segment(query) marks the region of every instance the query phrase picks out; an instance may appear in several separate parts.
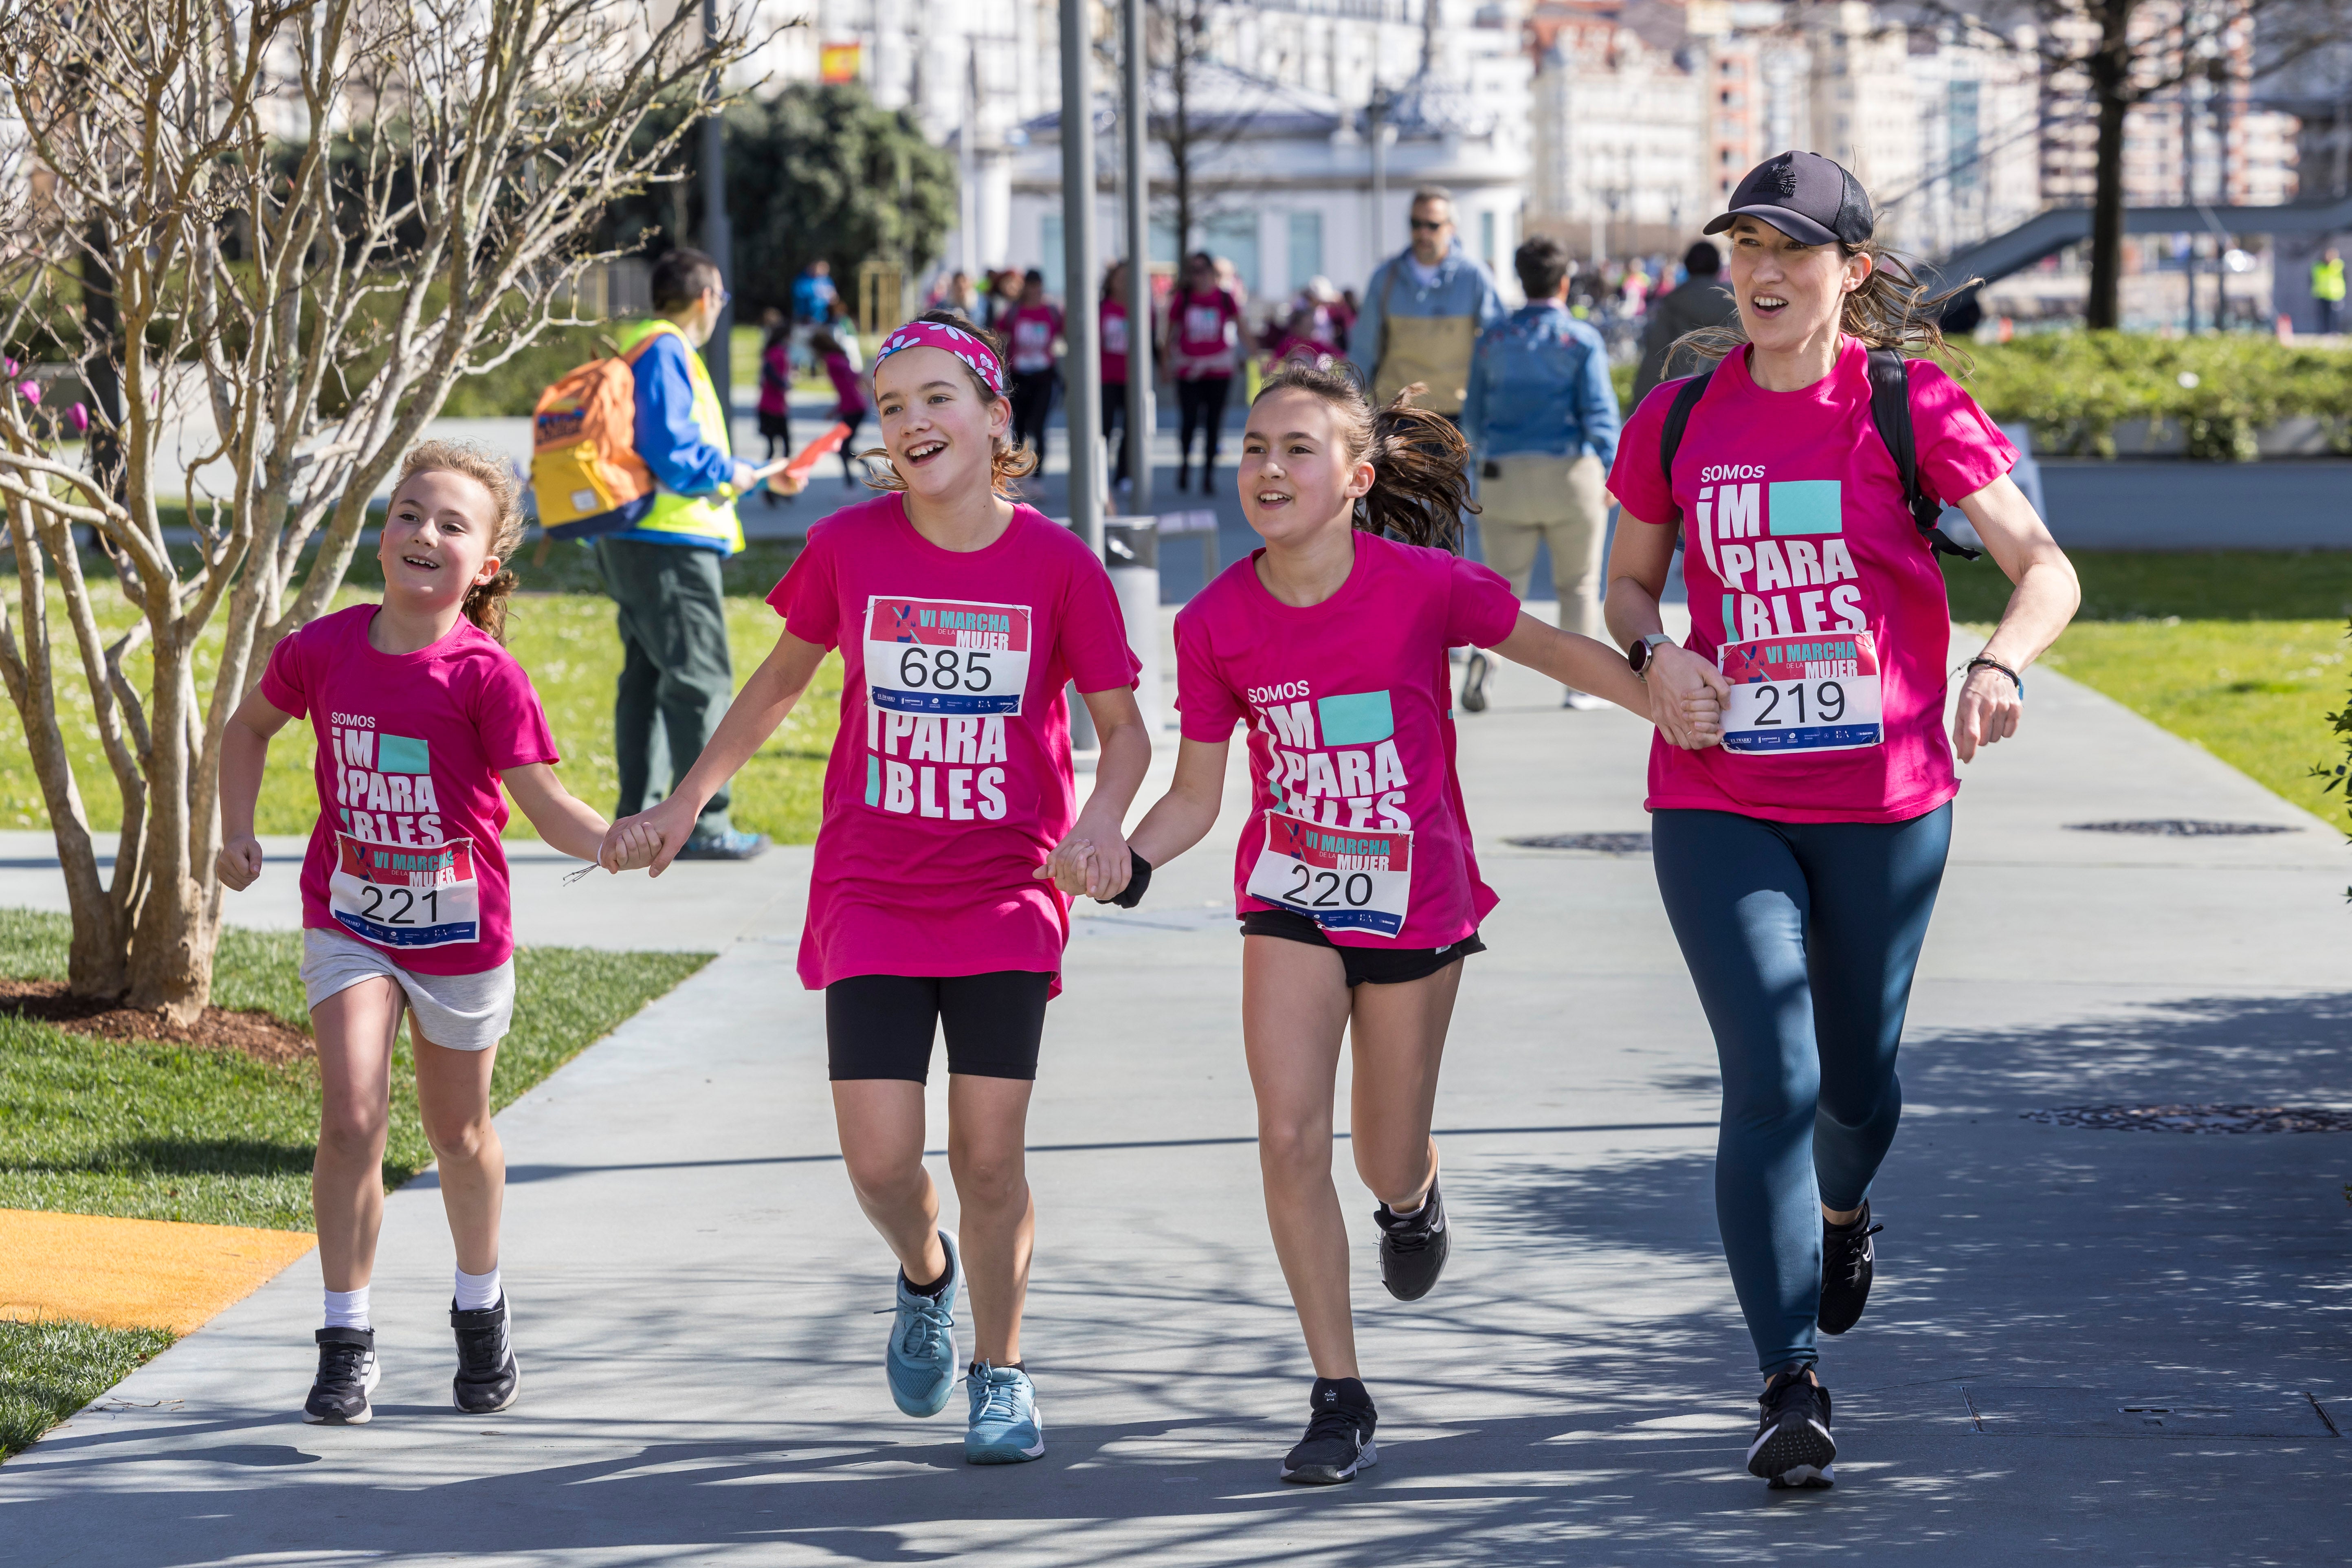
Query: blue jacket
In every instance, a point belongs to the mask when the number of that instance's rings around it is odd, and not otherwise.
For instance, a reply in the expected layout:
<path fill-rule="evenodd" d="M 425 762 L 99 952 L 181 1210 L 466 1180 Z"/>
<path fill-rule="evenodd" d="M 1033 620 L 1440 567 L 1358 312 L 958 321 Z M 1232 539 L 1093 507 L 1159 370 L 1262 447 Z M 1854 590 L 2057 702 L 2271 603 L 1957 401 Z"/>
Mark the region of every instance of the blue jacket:
<path fill-rule="evenodd" d="M 680 495 L 703 495 L 731 480 L 745 489 L 751 468 L 707 442 L 693 416 L 693 390 L 684 357 L 691 352 L 679 337 L 664 331 L 640 354 L 634 366 L 635 405 L 634 437 L 636 451 L 658 484 Z M 725 551 L 720 542 L 669 533 L 626 531 L 623 537 Z"/>
<path fill-rule="evenodd" d="M 1556 300 L 1527 304 L 1482 333 L 1474 351 L 1461 420 L 1464 432 L 1485 458 L 1528 453 L 1573 457 L 1591 453 L 1606 467 L 1612 465 L 1622 420 L 1601 335 Z"/>
<path fill-rule="evenodd" d="M 1391 258 L 1375 268 L 1364 291 L 1359 316 L 1349 331 L 1349 359 L 1362 370 L 1369 385 L 1383 349 L 1382 321 L 1391 303 L 1398 317 L 1473 317 L 1482 330 L 1503 319 L 1506 310 L 1493 279 L 1485 267 L 1463 250 L 1457 238 L 1446 258 L 1440 263 L 1435 285 L 1423 289 L 1407 265 L 1410 250 Z M 1396 274 L 1392 289 L 1389 282 L 1391 272 Z"/>

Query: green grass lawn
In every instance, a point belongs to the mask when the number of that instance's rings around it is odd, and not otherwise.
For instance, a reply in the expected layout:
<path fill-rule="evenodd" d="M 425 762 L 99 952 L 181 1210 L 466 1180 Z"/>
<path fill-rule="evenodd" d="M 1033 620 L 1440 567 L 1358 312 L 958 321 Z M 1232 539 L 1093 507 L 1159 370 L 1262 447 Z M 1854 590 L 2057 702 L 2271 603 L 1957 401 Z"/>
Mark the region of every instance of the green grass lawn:
<path fill-rule="evenodd" d="M 2347 616 L 2352 615 L 2352 552 L 2084 552 L 2074 557 L 2084 588 L 2083 610 L 2043 661 L 2213 752 L 2286 799 L 2341 826 L 2347 822 L 2343 794 L 2323 794 L 2313 765 L 2335 766 L 2344 756 L 2327 717 L 2352 700 Z M 1989 623 L 1998 617 L 2010 586 L 1992 563 L 1946 561 L 1955 619 Z"/>
<path fill-rule="evenodd" d="M 68 1321 L 20 1322 L 0 1320 L 0 1458 L 19 1451 L 173 1342 L 174 1335 L 163 1329 L 120 1330 Z"/>
<path fill-rule="evenodd" d="M 601 592 L 592 551 L 558 543 L 535 565 L 530 547 L 517 568 L 528 588 L 512 602 L 508 644 L 532 677 L 564 761 L 557 771 L 571 792 L 609 816 L 616 802 L 617 773 L 613 743 L 612 705 L 621 658 L 612 604 Z M 737 778 L 732 816 L 737 825 L 792 844 L 813 841 L 818 818 L 824 766 L 837 717 L 842 668 L 837 654 L 824 661 L 805 701 Z M 60 636 L 60 712 L 87 811 L 96 828 L 118 828 L 121 813 L 57 592 L 52 589 L 51 623 Z M 790 563 L 791 549 L 772 543 L 754 546 L 730 561 L 725 570 L 730 645 L 739 684 L 772 648 L 782 621 L 761 601 Z M 288 727 L 273 744 L 256 815 L 264 834 L 306 833 L 315 819 L 314 741 L 307 725 Z M 14 710 L 0 710 L 0 826 L 46 826 L 46 811 Z M 372 602 L 382 583 L 372 556 L 356 561 L 337 605 Z M 109 574 L 99 583 L 93 608 L 103 626 L 127 626 L 134 616 Z M 208 693 L 219 646 L 216 635 L 197 654 L 199 689 Z M 517 813 L 506 831 L 509 837 L 533 837 L 530 823 Z M 145 686 L 145 660 L 129 660 L 134 685 Z M 0 585 L 13 598 L 17 587 L 11 569 Z"/>

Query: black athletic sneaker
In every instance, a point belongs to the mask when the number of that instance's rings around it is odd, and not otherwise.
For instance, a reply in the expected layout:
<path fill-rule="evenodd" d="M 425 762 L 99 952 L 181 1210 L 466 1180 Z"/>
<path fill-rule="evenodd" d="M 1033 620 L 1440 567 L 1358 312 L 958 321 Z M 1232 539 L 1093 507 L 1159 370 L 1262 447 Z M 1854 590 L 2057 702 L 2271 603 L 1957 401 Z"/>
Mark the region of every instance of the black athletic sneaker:
<path fill-rule="evenodd" d="M 1757 1436 L 1747 1452 L 1749 1473 L 1768 1480 L 1774 1489 L 1832 1487 L 1836 1447 L 1831 1436 L 1831 1394 L 1801 1372 L 1775 1373 L 1759 1397 L 1762 1409 Z"/>
<path fill-rule="evenodd" d="M 458 1352 L 458 1369 L 453 1384 L 455 1407 L 468 1414 L 488 1414 L 505 1410 L 513 1404 L 519 1393 L 519 1370 L 510 1342 L 508 1304 L 503 1296 L 491 1308 L 470 1310 L 451 1310 L 450 1320 Z"/>
<path fill-rule="evenodd" d="M 1353 1479 L 1360 1468 L 1378 1464 L 1378 1448 L 1372 1438 L 1378 1416 L 1370 1396 L 1359 1379 L 1316 1379 L 1311 1394 L 1312 1417 L 1300 1442 L 1285 1457 L 1280 1479 L 1301 1484 L 1334 1484 Z"/>
<path fill-rule="evenodd" d="M 1874 1257 L 1870 1238 L 1885 1227 L 1872 1224 L 1869 1205 L 1866 1199 L 1853 1223 L 1841 1227 L 1824 1221 L 1822 1288 L 1816 1322 L 1821 1332 L 1832 1335 L 1845 1333 L 1862 1317 L 1874 1279 Z"/>
<path fill-rule="evenodd" d="M 1392 1296 L 1402 1300 L 1416 1300 L 1433 1289 L 1449 1254 L 1449 1232 L 1438 1184 L 1433 1179 L 1423 1206 L 1409 1216 L 1395 1215 L 1383 1203 L 1373 1215 L 1381 1232 L 1379 1251 L 1382 1282 Z"/>
<path fill-rule="evenodd" d="M 1459 702 L 1463 710 L 1470 714 L 1483 712 L 1487 707 L 1486 686 L 1491 671 L 1491 661 L 1484 651 L 1473 648 L 1466 658 Z"/>
<path fill-rule="evenodd" d="M 378 1384 L 380 1373 L 372 1330 L 329 1326 L 317 1331 L 314 1337 L 319 1348 L 319 1365 L 314 1384 L 303 1408 L 303 1419 L 310 1424 L 362 1425 L 371 1421 L 373 1413 L 368 1396 Z"/>

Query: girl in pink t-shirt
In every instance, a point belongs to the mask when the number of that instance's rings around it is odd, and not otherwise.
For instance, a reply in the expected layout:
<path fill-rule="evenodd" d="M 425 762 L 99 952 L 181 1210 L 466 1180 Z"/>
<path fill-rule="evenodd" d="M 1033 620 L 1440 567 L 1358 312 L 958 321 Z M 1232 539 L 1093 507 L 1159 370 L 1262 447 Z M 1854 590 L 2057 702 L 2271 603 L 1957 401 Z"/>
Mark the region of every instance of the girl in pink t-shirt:
<path fill-rule="evenodd" d="M 1640 711 L 1649 707 L 1643 686 L 1612 648 L 1528 617 L 1501 577 L 1454 554 L 1466 493 L 1465 442 L 1449 420 L 1399 402 L 1374 414 L 1350 375 L 1293 363 L 1276 372 L 1251 407 L 1239 470 L 1242 506 L 1266 544 L 1221 574 L 1175 620 L 1183 740 L 1171 787 L 1131 835 L 1132 859 L 1144 872 L 1199 842 L 1218 817 L 1231 734 L 1244 725 L 1255 795 L 1234 869 L 1244 942 L 1243 1031 L 1258 1110 L 1265 1194 L 1275 1239 L 1317 1373 L 1307 1435 L 1284 1461 L 1285 1480 L 1341 1482 L 1375 1459 L 1373 1405 L 1359 1377 L 1349 1300 L 1348 1237 L 1329 1169 L 1336 1069 L 1344 1036 L 1354 1048 L 1352 1149 L 1360 1176 L 1380 1197 L 1381 1277 L 1393 1296 L 1413 1300 L 1433 1287 L 1450 1245 L 1430 1129 L 1438 1068 L 1464 957 L 1484 950 L 1476 930 L 1496 898 L 1480 879 L 1454 764 L 1446 650 L 1465 644 L 1488 648 Z M 1076 846 L 1055 862 L 1075 885 L 1084 849 Z M 1711 724 L 1712 699 L 1700 700 L 1693 722 Z"/>
<path fill-rule="evenodd" d="M 252 818 L 271 736 L 299 716 L 316 732 L 319 813 L 300 876 L 305 931 L 301 972 L 316 1037 L 323 1104 L 312 1191 L 326 1301 L 317 1376 L 302 1413 L 310 1423 L 365 1424 L 377 1373 L 369 1296 L 382 1205 L 391 1052 L 407 1012 L 423 1128 L 435 1152 L 457 1258 L 450 1321 L 458 1348 L 454 1404 L 471 1415 L 506 1409 L 519 1383 L 498 1261 L 505 1160 L 488 1105 L 492 1069 L 514 1005 L 513 940 L 500 833 L 509 818 L 501 784 L 553 847 L 619 869 L 650 861 L 650 840 L 625 835 L 604 847 L 605 820 L 566 791 L 551 771 L 559 757 L 529 678 L 501 644 L 506 599 L 516 580 L 504 567 L 522 536 L 519 488 L 505 464 L 473 448 L 430 441 L 405 457 L 379 541 L 384 600 L 321 617 L 284 638 L 224 731 L 220 777 L 223 844 L 215 868 L 229 889 L 249 888 L 265 868 Z"/>
<path fill-rule="evenodd" d="M 1080 540 L 1005 493 L 1035 458 L 1009 441 L 1004 374 L 992 334 L 946 312 L 931 312 L 885 339 L 872 370 L 887 466 L 877 483 L 887 493 L 823 520 L 769 601 L 785 619 L 775 649 L 747 682 L 694 766 L 668 800 L 633 821 L 660 838 L 656 875 L 690 833 L 697 810 L 774 732 L 834 647 L 845 660 L 841 721 L 830 756 L 799 964 L 804 984 L 825 992 L 831 1082 L 845 1166 L 861 1205 L 900 1263 L 885 1373 L 901 1411 L 929 1416 L 946 1407 L 958 1370 L 952 1308 L 968 1268 L 978 1352 L 969 1371 L 968 1461 L 1017 1463 L 1045 1452 L 1034 1387 L 1021 1366 L 1020 1330 L 1034 1217 L 1024 1169 L 1025 1122 L 1048 999 L 1055 993 L 1068 928 L 1066 902 L 1045 871 L 1056 851 L 1095 868 L 1092 890 L 1108 897 L 1129 879 L 1120 824 L 1149 764 L 1150 746 L 1132 689 L 1138 673 L 1108 574 Z M 938 1197 L 925 1169 L 924 1089 L 935 1034 L 944 1029 L 949 1064 L 950 1159 L 962 1208 L 961 1241 L 938 1229 Z M 1078 811 L 1064 690 L 1076 682 L 1102 744 L 1094 792 Z"/>

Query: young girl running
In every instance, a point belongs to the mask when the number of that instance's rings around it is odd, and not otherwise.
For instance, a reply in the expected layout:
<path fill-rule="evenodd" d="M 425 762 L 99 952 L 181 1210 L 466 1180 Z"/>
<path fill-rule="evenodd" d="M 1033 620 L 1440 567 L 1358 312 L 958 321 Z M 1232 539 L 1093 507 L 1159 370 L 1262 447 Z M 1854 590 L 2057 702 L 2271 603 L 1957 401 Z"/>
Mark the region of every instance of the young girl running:
<path fill-rule="evenodd" d="M 887 493 L 824 519 L 769 601 L 785 619 L 775 649 L 747 682 L 692 770 L 667 802 L 614 830 L 640 823 L 659 839 L 656 873 L 688 838 L 698 805 L 751 757 L 796 704 L 829 648 L 843 650 L 841 721 L 827 771 L 799 971 L 806 986 L 825 991 L 830 1074 L 844 1160 L 859 1203 L 900 1264 L 885 1374 L 900 1410 L 926 1417 L 946 1407 L 958 1369 L 953 1306 L 968 1268 L 977 1343 L 968 1376 L 967 1460 L 1007 1464 L 1040 1458 L 1045 1444 L 1019 1339 L 1035 1216 L 1024 1172 L 1025 1123 L 1047 1001 L 1055 994 L 1069 925 L 1065 900 L 1044 878 L 1055 847 L 1101 868 L 1094 891 L 1113 892 L 1128 879 L 1120 824 L 1149 764 L 1150 744 L 1132 690 L 1138 670 L 1107 571 L 1078 539 L 1004 492 L 1035 458 L 1009 441 L 1004 369 L 992 334 L 941 310 L 890 334 L 874 362 Z M 925 1086 L 935 1035 L 944 1029 L 949 1069 L 949 1156 L 961 1209 L 961 1244 L 939 1226 L 939 1198 L 925 1165 Z M 1076 811 L 1065 685 L 1075 679 L 1102 740 L 1096 785 L 1083 815 Z"/>
<path fill-rule="evenodd" d="M 408 1014 L 421 1120 L 435 1157 L 457 1255 L 451 1321 L 457 1342 L 456 1407 L 473 1415 L 505 1410 L 517 1397 L 519 1375 L 499 1269 L 499 1222 L 505 1165 L 488 1106 L 492 1071 L 515 995 L 507 869 L 499 837 L 509 817 L 501 783 L 549 845 L 585 859 L 600 856 L 607 824 L 555 779 L 556 750 L 529 677 L 501 645 L 510 558 L 523 531 L 518 488 L 505 465 L 470 447 L 428 441 L 404 458 L 379 542 L 384 598 L 317 619 L 280 642 L 223 734 L 219 878 L 240 891 L 263 874 L 252 818 L 271 736 L 296 717 L 309 717 L 316 735 L 320 812 L 300 876 L 305 926 L 302 968 L 324 1091 L 312 1192 L 326 1300 L 317 1374 L 302 1413 L 310 1423 L 366 1424 L 379 1374 L 368 1298 L 381 1215 L 391 1059 L 404 1012 Z M 650 859 L 648 839 L 616 840 L 604 860 L 613 869 Z"/>
<path fill-rule="evenodd" d="M 1255 814 L 1241 837 L 1234 888 L 1244 942 L 1243 1029 L 1258 1109 L 1261 1169 L 1271 1230 L 1316 1371 L 1308 1428 L 1281 1467 L 1284 1480 L 1337 1483 L 1376 1460 L 1374 1403 L 1360 1379 L 1349 1301 L 1348 1235 L 1330 1173 L 1335 1076 L 1343 1035 L 1353 1048 L 1352 1147 L 1359 1174 L 1378 1197 L 1381 1279 L 1395 1298 L 1415 1300 L 1434 1286 L 1450 1246 L 1431 1124 L 1441 1054 L 1465 956 L 1484 950 L 1476 930 L 1496 897 L 1479 879 L 1455 770 L 1446 649 L 1463 643 L 1487 648 L 1647 715 L 1648 693 L 1615 649 L 1528 617 L 1494 572 L 1450 553 L 1465 500 L 1465 442 L 1446 418 L 1398 402 L 1375 414 L 1349 375 L 1293 363 L 1276 373 L 1251 407 L 1239 470 L 1242 505 L 1265 546 L 1226 571 L 1177 616 L 1182 742 L 1171 786 L 1130 837 L 1139 873 L 1194 846 L 1217 819 L 1232 728 L 1245 722 Z M 1705 695 L 1669 724 L 1676 744 L 1711 743 L 1717 707 Z M 1075 845 L 1056 860 L 1056 875 L 1075 888 L 1091 847 Z"/>

